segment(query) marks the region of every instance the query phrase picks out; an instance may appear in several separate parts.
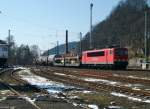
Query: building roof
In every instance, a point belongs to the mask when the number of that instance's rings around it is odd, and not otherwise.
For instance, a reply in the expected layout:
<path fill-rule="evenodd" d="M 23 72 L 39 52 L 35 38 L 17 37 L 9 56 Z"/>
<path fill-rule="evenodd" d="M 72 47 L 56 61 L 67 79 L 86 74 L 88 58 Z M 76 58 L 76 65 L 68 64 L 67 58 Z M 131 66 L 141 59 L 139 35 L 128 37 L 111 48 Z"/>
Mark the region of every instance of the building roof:
<path fill-rule="evenodd" d="M 6 41 L 2 40 L 0 40 L 0 44 L 7 44 Z"/>

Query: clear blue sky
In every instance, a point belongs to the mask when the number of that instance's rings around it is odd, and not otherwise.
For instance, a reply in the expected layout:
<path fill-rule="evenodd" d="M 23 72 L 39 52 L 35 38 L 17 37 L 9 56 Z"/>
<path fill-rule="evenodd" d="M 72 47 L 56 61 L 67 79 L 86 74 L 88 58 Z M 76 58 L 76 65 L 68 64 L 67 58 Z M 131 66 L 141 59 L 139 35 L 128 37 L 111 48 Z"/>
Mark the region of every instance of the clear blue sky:
<path fill-rule="evenodd" d="M 78 33 L 81 32 L 85 35 L 89 30 L 89 6 L 92 1 L 94 5 L 93 10 L 93 24 L 96 24 L 101 21 L 105 19 L 109 14 L 113 8 L 117 5 L 120 0 L 0 0 L 0 11 L 3 11 L 0 15 L 0 39 L 5 39 L 8 35 L 8 29 L 11 29 L 11 33 L 15 38 L 17 45 L 23 44 L 27 44 L 31 45 L 36 44 L 42 49 L 45 50 L 54 46 L 54 44 L 57 40 L 61 43 L 64 43 L 65 39 L 65 29 L 69 29 L 69 41 L 78 40 L 79 40 L 79 36 Z"/>

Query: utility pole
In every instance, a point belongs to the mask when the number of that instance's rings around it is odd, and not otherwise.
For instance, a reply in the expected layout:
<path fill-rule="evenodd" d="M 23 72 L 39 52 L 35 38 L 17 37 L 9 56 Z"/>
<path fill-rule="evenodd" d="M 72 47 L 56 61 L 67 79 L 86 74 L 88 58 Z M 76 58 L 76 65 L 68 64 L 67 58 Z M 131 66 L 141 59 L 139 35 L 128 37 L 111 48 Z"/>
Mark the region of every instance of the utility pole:
<path fill-rule="evenodd" d="M 148 55 L 147 50 L 147 13 L 148 15 L 147 10 L 145 10 L 145 62 L 147 63 L 148 62 L 148 58 L 147 53 Z"/>
<path fill-rule="evenodd" d="M 92 49 L 92 15 L 93 3 L 91 3 L 90 6 L 90 49 Z"/>
<path fill-rule="evenodd" d="M 82 33 L 80 31 L 80 54 L 82 54 Z"/>
<path fill-rule="evenodd" d="M 9 28 L 8 33 L 8 43 L 10 47 L 11 35 L 11 30 Z"/>
<path fill-rule="evenodd" d="M 57 41 L 57 56 L 59 53 L 59 41 Z"/>
<path fill-rule="evenodd" d="M 68 30 L 66 30 L 66 55 L 68 52 Z"/>
<path fill-rule="evenodd" d="M 8 33 L 8 62 L 10 62 L 10 58 L 11 52 L 10 54 L 11 50 L 10 51 L 11 47 L 11 30 L 9 28 Z"/>
<path fill-rule="evenodd" d="M 57 33 L 57 29 L 56 32 L 56 36 L 57 40 L 56 45 L 57 46 L 56 49 L 57 47 L 56 53 L 58 56 L 59 52 L 59 42 L 57 36 L 58 36 Z"/>

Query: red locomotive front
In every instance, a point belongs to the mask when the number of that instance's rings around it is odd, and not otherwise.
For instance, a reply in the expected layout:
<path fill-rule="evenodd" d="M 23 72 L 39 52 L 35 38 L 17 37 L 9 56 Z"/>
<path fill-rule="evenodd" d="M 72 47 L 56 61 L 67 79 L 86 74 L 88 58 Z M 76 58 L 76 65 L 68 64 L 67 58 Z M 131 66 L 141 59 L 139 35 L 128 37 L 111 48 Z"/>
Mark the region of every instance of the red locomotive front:
<path fill-rule="evenodd" d="M 126 68 L 128 64 L 128 52 L 127 48 L 115 48 L 114 51 L 114 63 L 115 67 L 120 68 Z"/>

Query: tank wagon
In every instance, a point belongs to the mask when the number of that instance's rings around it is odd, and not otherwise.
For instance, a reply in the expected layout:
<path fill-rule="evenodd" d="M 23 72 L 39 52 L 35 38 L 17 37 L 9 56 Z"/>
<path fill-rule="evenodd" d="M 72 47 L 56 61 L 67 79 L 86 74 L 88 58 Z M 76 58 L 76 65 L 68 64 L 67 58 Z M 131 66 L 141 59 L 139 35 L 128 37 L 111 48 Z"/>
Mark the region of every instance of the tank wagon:
<path fill-rule="evenodd" d="M 36 64 L 43 65 L 53 65 L 54 57 L 56 55 L 50 55 L 46 56 L 41 56 L 36 60 Z"/>
<path fill-rule="evenodd" d="M 8 57 L 8 45 L 5 41 L 1 40 L 0 41 L 0 66 L 2 66 L 6 64 Z"/>

